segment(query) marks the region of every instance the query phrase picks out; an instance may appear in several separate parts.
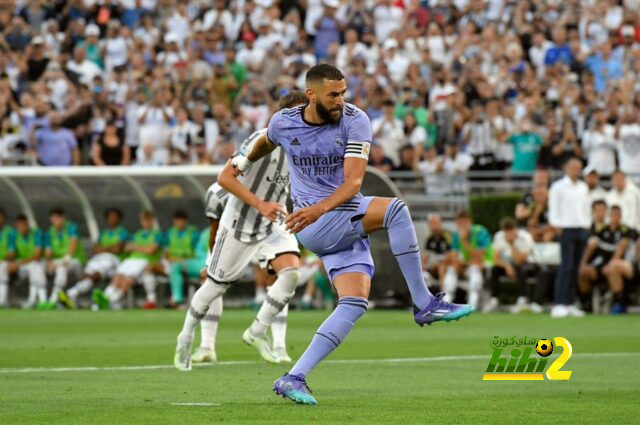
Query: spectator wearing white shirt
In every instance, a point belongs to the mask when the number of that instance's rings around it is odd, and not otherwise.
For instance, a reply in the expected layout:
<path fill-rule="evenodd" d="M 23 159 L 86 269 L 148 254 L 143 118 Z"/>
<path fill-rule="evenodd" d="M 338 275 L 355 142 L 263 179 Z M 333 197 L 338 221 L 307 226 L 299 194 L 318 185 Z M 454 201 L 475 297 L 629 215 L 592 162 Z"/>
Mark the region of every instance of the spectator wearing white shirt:
<path fill-rule="evenodd" d="M 597 170 L 593 166 L 589 165 L 584 168 L 583 175 L 588 188 L 589 204 L 591 207 L 595 201 L 600 200 L 605 200 L 607 196 L 607 191 L 604 190 L 600 184 L 600 179 Z"/>
<path fill-rule="evenodd" d="M 613 126 L 607 123 L 607 117 L 606 112 L 602 109 L 598 109 L 594 114 L 594 123 L 592 128 L 584 133 L 582 144 L 587 162 L 595 168 L 601 176 L 609 176 L 616 170 L 616 153 L 615 130 Z"/>
<path fill-rule="evenodd" d="M 620 170 L 626 174 L 636 174 L 636 183 L 640 177 L 640 115 L 637 108 L 629 109 L 626 110 L 622 118 L 619 122 L 616 131 L 616 144 Z"/>
<path fill-rule="evenodd" d="M 565 176 L 552 184 L 549 196 L 549 220 L 551 225 L 560 231 L 561 262 L 556 278 L 554 294 L 554 306 L 551 312 L 551 317 L 558 318 L 571 316 L 578 317 L 584 316 L 584 312 L 574 306 L 575 294 L 577 283 L 579 264 L 589 236 L 589 229 L 591 222 L 588 187 L 584 182 L 579 179 L 582 168 L 582 162 L 577 158 L 572 158 L 565 164 Z"/>
<path fill-rule="evenodd" d="M 548 49 L 552 47 L 554 44 L 545 38 L 544 33 L 540 32 L 536 32 L 533 36 L 533 44 L 528 51 L 531 62 L 534 67 L 539 78 L 545 75 L 545 67 L 544 60 Z"/>
<path fill-rule="evenodd" d="M 410 63 L 405 54 L 399 50 L 399 43 L 394 39 L 393 38 L 386 40 L 383 44 L 383 60 L 386 65 L 389 72 L 389 75 L 395 84 L 401 84 L 407 75 L 407 71 L 409 67 Z"/>
<path fill-rule="evenodd" d="M 85 50 L 80 45 L 74 49 L 72 59 L 67 62 L 66 68 L 74 74 L 76 75 L 79 82 L 88 86 L 91 87 L 94 77 L 102 75 L 102 69 L 93 62 L 87 59 Z"/>
<path fill-rule="evenodd" d="M 190 121 L 188 113 L 185 108 L 179 108 L 176 112 L 176 124 L 171 130 L 170 146 L 171 148 L 171 163 L 183 163 L 190 158 L 189 152 L 194 141 L 197 135 L 200 130 L 199 126 Z"/>
<path fill-rule="evenodd" d="M 159 92 L 149 103 L 137 109 L 137 113 L 139 129 L 139 140 L 141 145 L 151 144 L 154 145 L 154 150 L 155 154 L 162 157 L 165 163 L 168 159 L 169 154 L 168 147 L 168 141 L 170 133 L 169 122 L 173 119 L 174 113 L 172 108 L 168 104 L 168 96 L 163 92 Z"/>
<path fill-rule="evenodd" d="M 345 69 L 352 64 L 351 63 L 354 58 L 360 55 L 364 55 L 366 49 L 365 45 L 358 40 L 358 34 L 355 29 L 350 29 L 345 32 L 345 43 L 339 47 L 336 62 L 336 66 L 341 69 Z"/>
<path fill-rule="evenodd" d="M 609 207 L 616 206 L 620 206 L 622 213 L 622 224 L 636 231 L 640 229 L 640 190 L 634 183 L 629 180 L 621 170 L 616 170 L 611 178 L 612 186 L 605 199 Z"/>
<path fill-rule="evenodd" d="M 225 0 L 215 0 L 215 8 L 209 10 L 204 14 L 203 21 L 203 27 L 205 31 L 209 31 L 214 25 L 223 25 L 225 34 L 228 40 L 235 40 L 236 35 L 233 16 L 231 12 L 227 9 Z"/>
<path fill-rule="evenodd" d="M 394 116 L 394 102 L 388 99 L 383 102 L 383 115 L 371 122 L 374 140 L 383 148 L 385 155 L 391 159 L 396 167 L 400 164 L 399 150 L 405 143 L 405 136 L 402 122 Z"/>
<path fill-rule="evenodd" d="M 374 21 L 375 35 L 379 41 L 386 40 L 393 32 L 401 29 L 403 21 L 404 15 L 403 9 L 393 4 L 393 0 L 384 0 L 374 8 Z"/>
<path fill-rule="evenodd" d="M 498 295 L 500 291 L 500 278 L 504 276 L 517 282 L 518 288 L 518 297 L 516 303 L 511 310 L 512 313 L 518 313 L 529 304 L 526 277 L 537 274 L 539 269 L 535 263 L 534 253 L 535 245 L 533 237 L 525 229 L 518 229 L 515 219 L 508 217 L 501 221 L 501 230 L 496 233 L 493 240 L 494 263 L 491 273 L 491 298 L 485 306 L 488 311 L 494 310 L 498 305 Z"/>

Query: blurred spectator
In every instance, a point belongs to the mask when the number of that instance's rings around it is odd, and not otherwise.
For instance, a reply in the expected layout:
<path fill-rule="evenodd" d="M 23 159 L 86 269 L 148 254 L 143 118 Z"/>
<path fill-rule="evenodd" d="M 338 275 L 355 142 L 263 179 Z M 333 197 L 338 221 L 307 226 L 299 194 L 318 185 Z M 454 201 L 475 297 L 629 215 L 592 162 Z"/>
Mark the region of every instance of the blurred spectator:
<path fill-rule="evenodd" d="M 176 164 L 184 164 L 190 156 L 191 146 L 201 128 L 189 120 L 188 111 L 184 108 L 179 108 L 176 113 L 176 123 L 171 130 L 170 146 L 171 152 L 171 163 Z"/>
<path fill-rule="evenodd" d="M 337 10 L 340 5 L 340 0 L 322 0 L 323 8 L 323 14 L 316 20 L 314 25 L 316 30 L 315 43 L 315 49 L 316 57 L 320 60 L 325 59 L 328 55 L 329 47 L 331 43 L 340 43 L 340 37 L 343 26 L 343 22 L 336 16 Z"/>
<path fill-rule="evenodd" d="M 538 133 L 533 131 L 532 122 L 528 119 L 523 119 L 518 126 L 518 131 L 513 134 L 507 139 L 507 143 L 511 144 L 514 148 L 512 170 L 517 173 L 530 173 L 535 170 L 538 159 L 538 154 L 542 143 L 542 139 Z"/>
<path fill-rule="evenodd" d="M 588 164 L 592 165 L 598 172 L 601 176 L 608 176 L 612 174 L 616 167 L 616 160 L 615 156 L 616 152 L 615 134 L 615 130 L 613 126 L 607 123 L 607 117 L 606 112 L 602 109 L 597 109 L 594 114 L 592 127 L 584 133 L 583 142 L 584 153 L 587 159 Z"/>
<path fill-rule="evenodd" d="M 600 179 L 598 174 L 594 167 L 590 166 L 585 167 L 583 172 L 584 178 L 588 188 L 589 205 L 593 205 L 594 202 L 598 200 L 604 200 L 607 196 L 607 192 L 601 187 L 600 183 Z"/>
<path fill-rule="evenodd" d="M 174 117 L 174 112 L 172 107 L 168 105 L 169 97 L 164 90 L 154 94 L 150 101 L 137 109 L 137 114 L 139 129 L 139 139 L 142 146 L 150 144 L 153 145 L 155 153 L 159 158 L 162 158 L 162 162 L 166 163 L 168 159 L 168 141 L 170 133 L 169 124 Z"/>
<path fill-rule="evenodd" d="M 100 76 L 102 73 L 102 69 L 96 63 L 86 58 L 86 50 L 80 46 L 77 46 L 73 51 L 73 58 L 67 62 L 67 69 L 71 74 L 72 81 L 73 80 L 84 85 L 91 86 L 96 76 Z"/>
<path fill-rule="evenodd" d="M 382 0 L 375 8 L 373 14 L 375 33 L 376 38 L 381 41 L 389 38 L 393 32 L 401 29 L 404 13 L 402 8 L 394 4 L 393 0 Z"/>
<path fill-rule="evenodd" d="M 616 130 L 617 152 L 620 170 L 625 174 L 640 175 L 640 116 L 638 106 L 630 108 L 627 108 L 618 122 Z"/>
<path fill-rule="evenodd" d="M 609 207 L 616 206 L 621 207 L 622 215 L 621 223 L 630 228 L 636 230 L 640 230 L 640 190 L 633 182 L 628 179 L 622 171 L 616 170 L 613 174 L 611 179 L 612 187 L 606 196 L 606 201 Z"/>
<path fill-rule="evenodd" d="M 536 276 L 538 272 L 538 267 L 535 263 L 534 253 L 535 247 L 534 239 L 526 230 L 518 229 L 516 221 L 508 217 L 501 221 L 501 230 L 495 233 L 492 246 L 494 258 L 491 274 L 491 298 L 485 306 L 485 311 L 493 311 L 498 305 L 498 296 L 500 292 L 500 278 L 504 276 L 518 284 L 518 297 L 516 303 L 511 309 L 511 313 L 519 313 L 529 305 L 528 289 L 526 280 L 527 276 Z"/>
<path fill-rule="evenodd" d="M 383 148 L 378 144 L 374 143 L 371 147 L 368 163 L 369 166 L 372 166 L 384 173 L 388 173 L 393 167 L 393 163 L 390 158 L 386 156 Z"/>
<path fill-rule="evenodd" d="M 381 146 L 384 152 L 385 156 L 389 157 L 396 166 L 400 164 L 400 159 L 399 152 L 405 141 L 405 137 L 402 122 L 394 117 L 394 103 L 389 98 L 383 102 L 383 115 L 379 118 L 375 119 L 371 122 L 374 141 Z"/>
<path fill-rule="evenodd" d="M 496 141 L 492 133 L 491 124 L 486 115 L 484 106 L 479 102 L 475 102 L 471 110 L 471 115 L 469 121 L 465 123 L 462 130 L 463 134 L 463 143 L 466 147 L 466 151 L 473 157 L 472 171 L 488 171 L 496 169 L 496 159 L 495 154 L 497 146 Z"/>
<path fill-rule="evenodd" d="M 107 121 L 104 133 L 96 136 L 93 141 L 91 149 L 91 160 L 94 165 L 102 166 L 109 165 L 131 165 L 131 160 L 130 147 L 126 145 L 120 134 L 119 135 L 114 121 Z"/>
<path fill-rule="evenodd" d="M 33 150 L 34 148 L 39 163 L 48 166 L 63 166 L 78 165 L 80 159 L 77 140 L 74 134 L 68 129 L 60 127 L 62 120 L 58 112 L 50 112 L 48 116 L 50 126 L 40 126 L 40 124 L 35 124 L 29 134 L 29 142 Z"/>
<path fill-rule="evenodd" d="M 399 165 L 393 168 L 393 171 L 412 171 L 416 169 L 417 165 L 417 159 L 414 157 L 416 156 L 415 149 L 412 145 L 408 144 L 400 148 L 400 161 Z"/>

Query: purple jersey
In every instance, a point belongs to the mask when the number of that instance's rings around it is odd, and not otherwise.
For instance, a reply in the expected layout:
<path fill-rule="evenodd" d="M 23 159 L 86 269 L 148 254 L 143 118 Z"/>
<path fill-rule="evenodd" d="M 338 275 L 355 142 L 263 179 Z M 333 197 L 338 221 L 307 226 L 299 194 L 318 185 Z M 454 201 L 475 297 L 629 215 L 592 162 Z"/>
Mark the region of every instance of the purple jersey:
<path fill-rule="evenodd" d="M 289 109 L 284 109 L 274 114 L 269 123 L 267 137 L 273 143 L 280 146 L 286 152 L 290 173 L 292 199 L 296 208 L 314 204 L 332 194 L 344 181 L 344 158 L 351 157 L 367 159 L 372 138 L 372 130 L 370 122 L 366 114 L 354 105 L 345 104 L 342 118 L 339 123 L 318 125 L 306 122 L 303 117 L 304 109 L 308 105 L 302 105 Z"/>

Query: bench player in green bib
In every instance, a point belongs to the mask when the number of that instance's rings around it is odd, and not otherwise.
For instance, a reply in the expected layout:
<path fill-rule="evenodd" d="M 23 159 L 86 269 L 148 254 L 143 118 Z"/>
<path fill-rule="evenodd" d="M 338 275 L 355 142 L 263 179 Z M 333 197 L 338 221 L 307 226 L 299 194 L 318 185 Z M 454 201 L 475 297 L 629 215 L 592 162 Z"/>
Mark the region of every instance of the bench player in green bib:
<path fill-rule="evenodd" d="M 8 307 L 8 301 L 9 268 L 10 262 L 13 258 L 15 251 L 15 232 L 13 228 L 6 224 L 6 213 L 0 208 L 0 307 Z"/>
<path fill-rule="evenodd" d="M 184 302 L 184 283 L 183 272 L 191 276 L 199 276 L 201 268 L 203 267 L 206 260 L 206 252 L 203 262 L 195 262 L 195 249 L 199 238 L 199 234 L 196 227 L 188 223 L 188 218 L 187 213 L 183 210 L 176 210 L 173 216 L 173 226 L 166 232 L 165 236 L 166 246 L 165 245 L 163 264 L 165 269 L 165 273 L 169 276 L 169 280 L 171 291 L 171 299 L 170 303 L 172 307 L 176 307 Z"/>
<path fill-rule="evenodd" d="M 78 297 L 82 294 L 89 293 L 94 286 L 99 284 L 106 278 L 112 278 L 116 270 L 124 256 L 124 246 L 129 238 L 129 233 L 121 224 L 123 216 L 122 211 L 116 208 L 110 208 L 105 211 L 104 215 L 108 228 L 102 230 L 97 242 L 92 249 L 93 255 L 88 262 L 80 279 L 76 284 L 67 291 L 61 291 L 59 295 L 60 301 L 69 308 L 74 308 Z"/>
<path fill-rule="evenodd" d="M 93 294 L 93 299 L 97 306 L 102 309 L 110 308 L 117 309 L 121 308 L 121 301 L 125 293 L 138 281 L 142 283 L 145 289 L 147 298 L 144 308 L 156 308 L 156 279 L 151 269 L 159 264 L 161 257 L 163 242 L 162 232 L 154 228 L 155 218 L 153 212 L 146 210 L 140 214 L 141 229 L 134 233 L 124 248 L 127 258 L 119 265 L 111 282 L 104 292 L 96 289 Z"/>
<path fill-rule="evenodd" d="M 34 308 L 37 302 L 45 303 L 47 301 L 45 264 L 43 260 L 44 240 L 44 236 L 41 230 L 30 227 L 26 216 L 22 214 L 17 216 L 15 223 L 15 254 L 14 259 L 9 265 L 9 274 L 13 276 L 17 275 L 18 279 L 27 279 L 29 283 L 29 293 L 28 298 L 22 308 Z"/>
<path fill-rule="evenodd" d="M 50 221 L 51 225 L 48 231 L 45 235 L 45 257 L 47 260 L 47 268 L 49 272 L 54 273 L 54 283 L 53 288 L 47 303 L 41 303 L 38 308 L 47 309 L 55 309 L 58 301 L 59 295 L 66 285 L 70 273 L 80 273 L 82 265 L 85 263 L 86 259 L 83 247 L 79 240 L 78 233 L 78 229 L 76 224 L 66 219 L 65 211 L 61 208 L 53 208 L 50 213 Z"/>

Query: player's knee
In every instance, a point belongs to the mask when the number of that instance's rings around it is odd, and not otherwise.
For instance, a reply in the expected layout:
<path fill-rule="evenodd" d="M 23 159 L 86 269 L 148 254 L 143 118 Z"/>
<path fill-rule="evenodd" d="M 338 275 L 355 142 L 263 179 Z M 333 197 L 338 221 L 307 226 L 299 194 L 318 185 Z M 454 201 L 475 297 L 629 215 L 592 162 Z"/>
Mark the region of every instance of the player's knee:
<path fill-rule="evenodd" d="M 278 273 L 278 279 L 282 279 L 285 283 L 287 288 L 294 292 L 300 280 L 301 276 L 300 268 L 294 267 L 290 267 L 280 270 Z"/>
<path fill-rule="evenodd" d="M 383 223 L 383 227 L 387 228 L 396 223 L 411 223 L 411 219 L 408 207 L 406 205 L 403 201 L 398 198 L 392 198 L 387 207 L 386 212 L 384 216 Z"/>

